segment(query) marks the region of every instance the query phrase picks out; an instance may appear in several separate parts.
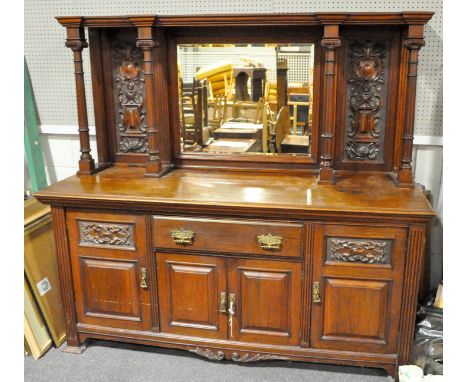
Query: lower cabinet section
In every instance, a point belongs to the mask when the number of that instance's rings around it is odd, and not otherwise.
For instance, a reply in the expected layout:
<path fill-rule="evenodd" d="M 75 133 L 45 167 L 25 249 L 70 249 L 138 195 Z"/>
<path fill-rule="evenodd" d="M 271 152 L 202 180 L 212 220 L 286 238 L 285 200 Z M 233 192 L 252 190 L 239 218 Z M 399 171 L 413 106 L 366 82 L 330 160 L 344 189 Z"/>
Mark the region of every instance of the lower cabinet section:
<path fill-rule="evenodd" d="M 317 225 L 315 233 L 313 273 L 313 298 L 311 324 L 311 347 L 318 348 L 362 352 L 397 353 L 399 322 L 402 293 L 402 278 L 404 267 L 404 255 L 406 239 L 406 229 L 400 228 L 332 225 Z"/>
<path fill-rule="evenodd" d="M 106 213 L 68 210 L 67 225 L 76 322 L 83 339 L 109 335 L 132 341 L 184 348 L 211 359 L 230 359 L 241 362 L 269 359 L 313 360 L 373 366 L 380 365 L 393 373 L 398 361 L 404 288 L 405 256 L 409 246 L 407 227 L 375 225 L 318 223 L 302 223 L 262 224 L 286 239 L 278 247 L 259 250 L 252 244 L 253 252 L 237 253 L 232 243 L 227 251 L 203 253 L 203 248 L 194 248 L 187 243 L 155 248 L 151 238 L 158 237 L 157 224 L 148 232 L 152 220 L 143 214 Z M 196 236 L 199 247 L 210 231 L 207 225 L 226 228 L 228 219 L 220 223 L 198 219 Z M 236 221 L 235 225 L 257 233 L 255 224 Z M 188 218 L 180 220 L 191 229 L 196 230 Z M 422 249 L 422 235 L 414 236 Z M 161 217 L 158 224 L 169 220 Z M 292 237 L 285 228 L 293 230 Z"/>
<path fill-rule="evenodd" d="M 219 257 L 209 256 L 157 253 L 158 279 L 158 286 L 160 306 L 160 323 L 161 331 L 169 333 L 247 342 L 274 344 L 297 345 L 299 341 L 301 302 L 301 263 L 282 261 L 239 259 L 227 259 Z"/>
<path fill-rule="evenodd" d="M 122 214 L 99 214 L 79 212 L 68 212 L 68 224 L 72 270 L 78 322 L 86 324 L 141 330 L 150 330 L 152 326 L 151 317 L 150 298 L 148 288 L 148 268 L 146 252 L 144 216 L 138 216 Z"/>

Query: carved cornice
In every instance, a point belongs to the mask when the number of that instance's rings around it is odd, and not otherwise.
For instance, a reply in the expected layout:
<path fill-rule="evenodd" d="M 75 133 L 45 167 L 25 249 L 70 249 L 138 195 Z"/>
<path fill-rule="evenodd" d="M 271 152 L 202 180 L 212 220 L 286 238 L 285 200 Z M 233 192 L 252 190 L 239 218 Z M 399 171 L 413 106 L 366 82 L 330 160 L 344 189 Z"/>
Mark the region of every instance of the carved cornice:
<path fill-rule="evenodd" d="M 327 50 L 334 50 L 341 46 L 341 39 L 337 38 L 323 38 L 321 41 L 321 46 L 325 48 Z"/>
<path fill-rule="evenodd" d="M 425 46 L 425 42 L 424 39 L 414 38 L 408 38 L 410 39 L 405 39 L 403 43 L 405 47 L 411 50 L 418 50 Z"/>

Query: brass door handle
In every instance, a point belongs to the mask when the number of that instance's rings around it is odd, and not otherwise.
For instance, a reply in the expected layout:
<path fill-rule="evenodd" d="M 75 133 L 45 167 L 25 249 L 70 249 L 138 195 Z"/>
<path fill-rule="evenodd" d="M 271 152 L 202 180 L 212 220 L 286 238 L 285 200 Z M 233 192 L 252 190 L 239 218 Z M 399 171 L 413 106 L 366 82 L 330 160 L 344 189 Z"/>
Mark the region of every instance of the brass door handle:
<path fill-rule="evenodd" d="M 195 234 L 193 231 L 183 228 L 179 228 L 181 229 L 176 229 L 171 231 L 171 237 L 174 241 L 176 244 L 187 245 L 192 245 Z"/>
<path fill-rule="evenodd" d="M 320 282 L 314 282 L 313 285 L 312 298 L 312 302 L 315 303 L 321 303 L 320 288 Z"/>
<path fill-rule="evenodd" d="M 148 288 L 147 281 L 147 269 L 145 268 L 141 268 L 140 271 L 140 279 L 141 279 L 140 283 L 140 287 L 144 289 L 146 289 Z"/>
<path fill-rule="evenodd" d="M 230 316 L 234 316 L 236 312 L 236 307 L 235 294 L 229 294 L 229 307 L 228 312 Z"/>
<path fill-rule="evenodd" d="M 262 249 L 271 250 L 280 250 L 281 248 L 282 243 L 283 239 L 281 236 L 276 236 L 269 233 L 268 235 L 261 235 L 257 236 L 257 240 L 260 245 Z"/>
<path fill-rule="evenodd" d="M 227 303 L 226 296 L 226 292 L 221 292 L 220 295 L 220 299 L 219 312 L 223 313 L 227 313 L 226 304 Z"/>

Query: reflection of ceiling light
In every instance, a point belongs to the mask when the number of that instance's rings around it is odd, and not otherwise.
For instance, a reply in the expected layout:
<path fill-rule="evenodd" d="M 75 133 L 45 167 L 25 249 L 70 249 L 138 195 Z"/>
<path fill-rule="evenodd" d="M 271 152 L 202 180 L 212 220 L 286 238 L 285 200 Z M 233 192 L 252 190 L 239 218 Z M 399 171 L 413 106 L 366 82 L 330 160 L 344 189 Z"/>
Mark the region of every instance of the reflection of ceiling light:
<path fill-rule="evenodd" d="M 283 46 L 279 49 L 283 52 L 299 52 L 301 50 L 300 46 L 289 46 L 287 47 Z"/>

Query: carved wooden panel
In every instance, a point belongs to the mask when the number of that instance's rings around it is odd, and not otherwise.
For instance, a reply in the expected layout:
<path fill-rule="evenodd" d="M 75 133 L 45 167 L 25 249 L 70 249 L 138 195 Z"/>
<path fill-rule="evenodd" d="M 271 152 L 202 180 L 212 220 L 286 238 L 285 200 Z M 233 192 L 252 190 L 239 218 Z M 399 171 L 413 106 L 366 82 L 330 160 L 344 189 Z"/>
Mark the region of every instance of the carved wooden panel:
<path fill-rule="evenodd" d="M 301 291 L 300 274 L 302 265 L 298 263 L 275 261 L 253 260 L 246 259 L 242 260 L 228 260 L 228 275 L 229 293 L 235 295 L 236 312 L 232 317 L 232 327 L 229 334 L 231 339 L 238 341 L 294 345 L 299 344 L 300 308 L 300 299 Z"/>
<path fill-rule="evenodd" d="M 385 40 L 350 40 L 348 46 L 346 104 L 346 112 L 344 142 L 344 150 L 343 154 L 345 160 L 379 162 L 383 161 L 383 149 L 385 133 L 385 121 L 390 51 L 390 43 Z"/>
<path fill-rule="evenodd" d="M 161 315 L 160 319 L 161 331 L 166 332 L 200 337 L 221 338 L 226 338 L 226 317 L 218 312 L 219 299 L 221 292 L 226 292 L 225 260 L 221 258 L 213 258 L 202 256 L 194 256 L 171 254 L 157 253 L 158 281 Z"/>
<path fill-rule="evenodd" d="M 111 44 L 112 75 L 116 123 L 117 129 L 118 151 L 122 153 L 146 153 L 148 145 L 146 132 L 147 128 L 146 119 L 144 74 L 142 66 L 143 56 L 142 50 L 136 46 L 136 39 L 129 38 L 132 36 L 122 34 L 121 38 Z"/>
<path fill-rule="evenodd" d="M 391 264 L 392 240 L 364 239 L 328 237 L 326 243 L 326 262 L 341 262 L 361 264 Z"/>
<path fill-rule="evenodd" d="M 134 232 L 134 224 L 125 224 L 109 223 L 90 221 L 78 221 L 78 225 L 80 238 L 80 245 L 117 248 L 128 249 L 135 249 Z"/>

